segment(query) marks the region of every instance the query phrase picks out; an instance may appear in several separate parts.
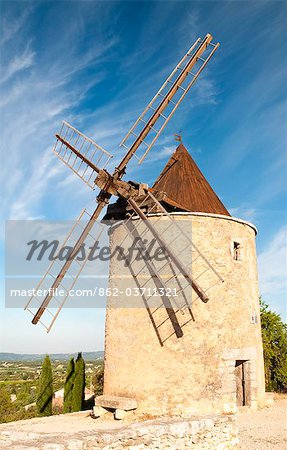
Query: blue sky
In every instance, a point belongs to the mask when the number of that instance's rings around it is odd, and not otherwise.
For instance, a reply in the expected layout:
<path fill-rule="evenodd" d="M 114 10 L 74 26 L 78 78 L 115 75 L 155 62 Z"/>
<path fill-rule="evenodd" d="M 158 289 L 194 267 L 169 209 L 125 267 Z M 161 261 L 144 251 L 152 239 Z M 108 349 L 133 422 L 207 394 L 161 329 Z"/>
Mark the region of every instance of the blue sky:
<path fill-rule="evenodd" d="M 286 5 L 280 1 L 124 2 L 69 1 L 25 2 L 1 2 L 0 70 L 1 184 L 1 219 L 23 219 L 70 220 L 78 216 L 79 212 L 93 197 L 93 193 L 52 155 L 53 137 L 64 118 L 112 153 L 117 154 L 120 141 L 178 61 L 197 37 L 210 32 L 221 45 L 215 56 L 171 121 L 153 151 L 152 157 L 139 169 L 133 169 L 132 178 L 152 183 L 175 148 L 173 134 L 182 131 L 183 142 L 232 215 L 254 222 L 259 231 L 257 239 L 260 291 L 272 308 L 284 315 L 286 302 L 286 61 Z M 104 334 L 104 310 L 64 310 L 51 336 L 46 336 L 41 328 L 32 326 L 23 310 L 4 309 L 4 282 L 2 278 L 1 335 L 1 350 L 19 352 L 85 351 L 102 349 Z M 1 235 L 1 248 L 4 244 L 3 225 Z"/>

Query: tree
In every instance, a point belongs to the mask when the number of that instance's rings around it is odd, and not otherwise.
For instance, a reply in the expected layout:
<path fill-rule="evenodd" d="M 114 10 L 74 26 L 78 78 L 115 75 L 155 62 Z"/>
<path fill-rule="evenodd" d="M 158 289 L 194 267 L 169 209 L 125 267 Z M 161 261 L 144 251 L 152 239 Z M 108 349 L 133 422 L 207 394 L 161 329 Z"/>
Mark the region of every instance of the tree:
<path fill-rule="evenodd" d="M 20 406 L 24 406 L 32 402 L 30 394 L 30 385 L 27 383 L 23 383 L 17 395 L 17 405 Z"/>
<path fill-rule="evenodd" d="M 93 375 L 92 381 L 94 393 L 95 397 L 96 396 L 102 395 L 103 391 L 104 372 L 104 368 L 103 365 L 98 365 L 100 366 L 96 367 Z"/>
<path fill-rule="evenodd" d="M 84 403 L 85 379 L 85 363 L 81 353 L 78 353 L 78 355 L 75 364 L 75 370 L 74 383 L 73 388 L 72 411 L 80 411 L 82 408 Z"/>
<path fill-rule="evenodd" d="M 266 390 L 285 391 L 287 388 L 287 326 L 282 322 L 281 317 L 270 309 L 269 305 L 260 299 L 261 311 L 261 319 L 262 335 L 264 356 L 265 374 L 265 380 Z"/>
<path fill-rule="evenodd" d="M 0 423 L 7 422 L 14 420 L 14 416 L 16 412 L 15 407 L 15 406 L 11 400 L 10 395 L 4 385 L 0 385 Z"/>
<path fill-rule="evenodd" d="M 68 413 L 72 411 L 73 392 L 75 373 L 75 367 L 74 358 L 72 357 L 69 362 L 67 367 L 66 382 L 65 380 L 64 391 L 64 398 L 63 411 L 64 413 Z"/>
<path fill-rule="evenodd" d="M 38 381 L 37 398 L 36 402 L 38 414 L 41 416 L 47 416 L 52 415 L 52 409 L 53 389 L 53 385 L 52 368 L 50 359 L 48 355 L 46 355 L 43 362 L 41 374 Z"/>

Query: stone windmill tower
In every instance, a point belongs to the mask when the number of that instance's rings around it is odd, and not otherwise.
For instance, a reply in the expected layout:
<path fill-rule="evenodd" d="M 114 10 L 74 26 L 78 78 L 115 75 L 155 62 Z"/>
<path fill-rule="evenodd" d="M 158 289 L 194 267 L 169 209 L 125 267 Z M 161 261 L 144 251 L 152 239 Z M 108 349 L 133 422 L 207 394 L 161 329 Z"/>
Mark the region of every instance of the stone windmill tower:
<path fill-rule="evenodd" d="M 171 324 L 157 307 L 149 308 L 148 300 L 144 306 L 133 293 L 138 284 L 124 261 L 112 260 L 110 268 L 110 287 L 122 292 L 120 300 L 110 299 L 106 319 L 104 395 L 132 397 L 136 399 L 141 410 L 152 414 L 163 413 L 182 414 L 215 411 L 231 412 L 241 405 L 256 407 L 264 402 L 264 377 L 255 240 L 257 231 L 254 225 L 231 216 L 181 142 L 153 185 L 152 191 L 165 191 L 164 205 L 188 233 L 192 234 L 192 241 L 199 246 L 211 263 L 219 269 L 224 281 L 213 288 L 213 293 L 209 302 L 193 301 L 192 313 L 180 315 L 179 321 L 184 333 L 180 339 L 175 336 Z M 108 207 L 106 219 L 122 219 L 125 213 L 125 206 L 119 201 Z M 111 244 L 112 250 L 121 239 L 124 230 L 118 225 L 111 233 Z M 192 272 L 195 279 L 201 269 L 194 262 Z M 127 288 L 131 289 L 127 303 L 123 307 L 123 298 Z M 137 271 L 134 261 L 133 272 Z"/>
<path fill-rule="evenodd" d="M 121 142 L 124 155 L 111 172 L 109 166 L 112 155 L 87 136 L 65 121 L 56 137 L 54 152 L 88 187 L 98 190 L 94 211 L 83 210 L 24 308 L 33 316 L 32 324 L 41 323 L 49 333 L 70 295 L 105 226 L 102 221 L 103 212 L 114 195 L 119 200 L 108 207 L 105 218 L 117 220 L 110 228 L 111 255 L 116 254 L 120 243 L 124 242 L 129 254 L 110 260 L 110 292 L 106 320 L 104 396 L 133 397 L 143 412 L 183 414 L 215 410 L 233 411 L 237 405 L 257 406 L 263 401 L 264 387 L 262 348 L 259 318 L 255 241 L 256 229 L 252 224 L 231 217 L 181 143 L 152 187 L 147 184 L 124 180 L 130 160 L 138 159 L 141 164 L 151 150 L 167 124 L 218 48 L 220 43 L 213 43 L 211 34 L 207 34 L 203 39 L 198 38 L 174 69 Z M 158 248 L 150 259 L 151 246 L 154 242 Z M 131 252 L 135 249 L 140 254 L 135 257 Z M 61 257 L 68 250 L 66 258 Z"/>

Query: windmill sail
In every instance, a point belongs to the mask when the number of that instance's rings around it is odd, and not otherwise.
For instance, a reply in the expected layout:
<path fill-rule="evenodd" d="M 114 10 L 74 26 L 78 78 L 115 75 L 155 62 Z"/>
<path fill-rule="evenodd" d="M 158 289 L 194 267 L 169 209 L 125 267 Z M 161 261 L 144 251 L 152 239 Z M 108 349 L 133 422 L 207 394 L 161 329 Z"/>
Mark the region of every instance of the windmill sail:
<path fill-rule="evenodd" d="M 88 241 L 90 244 L 85 247 L 90 249 L 99 239 L 105 228 L 104 224 L 94 220 L 92 216 L 85 208 L 78 218 L 65 239 L 53 261 L 50 264 L 46 272 L 35 289 L 35 295 L 32 295 L 25 307 L 26 310 L 32 314 L 33 318 L 32 323 L 41 323 L 46 329 L 49 332 L 64 305 L 88 260 L 90 251 L 85 251 L 84 258 L 81 253 L 82 245 Z M 60 256 L 65 248 L 73 249 L 66 259 L 61 258 Z M 44 298 L 39 297 L 38 292 L 42 291 L 46 294 Z M 80 258 L 76 258 L 79 254 Z"/>
<path fill-rule="evenodd" d="M 153 194 L 140 185 L 136 189 L 135 184 L 121 180 L 126 171 L 128 163 L 134 155 L 142 162 L 185 96 L 220 44 L 212 44 L 212 35 L 208 34 L 203 40 L 198 39 L 182 59 L 141 115 L 124 139 L 121 145 L 128 151 L 111 176 L 105 169 L 111 157 L 109 153 L 89 138 L 66 122 L 63 123 L 60 133 L 56 135 L 57 140 L 53 152 L 79 176 L 83 181 L 93 189 L 97 185 L 102 189 L 97 197 L 98 206 L 90 217 L 86 226 L 75 240 L 73 249 L 69 257 L 59 268 L 58 275 L 53 272 L 57 263 L 52 263 L 39 285 L 52 281 L 48 292 L 43 301 L 35 297 L 31 298 L 26 307 L 31 313 L 31 304 L 34 299 L 40 303 L 31 323 L 42 322 L 42 317 L 47 311 L 52 317 L 52 322 L 45 327 L 49 331 L 69 295 L 69 290 L 74 286 L 86 261 L 83 261 L 74 274 L 69 274 L 78 263 L 77 255 L 81 247 L 89 236 L 103 209 L 109 202 L 112 194 L 127 199 L 130 206 L 131 215 L 129 223 L 124 224 L 132 235 L 136 235 L 138 223 L 142 223 L 158 242 L 167 252 L 167 264 L 172 272 L 171 280 L 166 280 L 160 273 L 165 267 L 159 269 L 148 263 L 148 269 L 158 286 L 165 286 L 169 283 L 176 283 L 180 285 L 179 291 L 182 296 L 183 301 L 178 305 L 178 299 L 174 299 L 174 305 L 167 298 L 165 303 L 166 311 L 173 324 L 173 331 L 179 338 L 181 334 L 180 326 L 173 308 L 182 312 L 185 308 L 190 308 L 185 290 L 191 287 L 198 297 L 204 302 L 208 301 L 207 291 L 212 288 L 204 284 L 204 276 L 208 271 L 215 279 L 215 283 L 221 282 L 221 277 L 185 234 L 179 225 L 164 208 Z M 201 272 L 196 277 L 190 275 L 190 271 L 181 258 L 180 247 L 175 241 L 180 235 L 182 244 L 184 236 L 188 241 L 184 246 L 184 250 L 190 249 L 193 265 L 198 259 Z M 54 290 L 63 285 L 66 290 L 67 294 L 58 305 L 56 315 L 48 311 L 48 307 L 55 299 Z M 150 220 L 151 216 L 156 216 L 167 228 L 158 232 L 154 220 Z M 171 225 L 177 230 L 173 239 L 169 241 L 166 236 L 173 236 L 167 232 Z M 138 244 L 140 249 L 144 251 L 144 242 L 139 239 Z M 64 280 L 71 280 L 70 286 L 64 286 Z M 68 238 L 73 238 L 73 229 Z M 148 205 L 147 215 L 143 212 Z M 209 274 L 208 283 L 212 280 Z M 140 218 L 140 221 L 133 220 Z"/>
<path fill-rule="evenodd" d="M 128 221 L 137 217 L 143 220 L 138 222 L 140 227 L 143 222 L 147 231 L 150 231 L 161 247 L 165 248 L 169 259 L 172 261 L 178 272 L 186 280 L 185 287 L 190 284 L 198 297 L 195 298 L 200 298 L 204 303 L 209 300 L 207 292 L 216 284 L 224 281 L 218 272 L 204 256 L 197 246 L 193 243 L 190 237 L 172 214 L 169 213 L 149 190 L 146 195 L 140 202 L 130 199 L 129 202 L 133 211 Z M 182 254 L 186 255 L 190 250 L 189 259 L 193 265 L 197 264 L 197 272 L 195 276 L 191 275 L 191 271 L 182 260 Z M 173 274 L 172 279 L 176 278 L 178 274 Z M 147 209 L 145 214 L 143 210 L 143 205 Z M 157 230 L 157 224 L 161 227 Z M 141 231 L 141 237 L 145 236 Z M 162 270 L 166 269 L 163 266 Z M 186 289 L 183 286 L 182 290 Z"/>
<path fill-rule="evenodd" d="M 134 280 L 136 285 L 142 293 L 142 299 L 160 343 L 162 345 L 169 336 L 175 334 L 178 339 L 183 336 L 182 327 L 191 320 L 190 318 L 183 325 L 178 317 L 178 312 L 181 311 L 177 296 L 170 294 L 167 295 L 167 290 L 170 285 L 171 277 L 167 280 L 161 272 L 167 265 L 174 275 L 176 272 L 173 267 L 173 263 L 167 258 L 166 263 L 159 268 L 156 263 L 147 258 L 142 263 L 140 267 L 138 264 L 136 270 L 132 262 L 128 264 L 130 272 Z M 140 234 L 135 223 L 129 220 L 123 223 L 128 233 L 134 240 L 136 248 L 144 255 L 147 250 L 145 243 Z M 161 295 L 155 299 L 147 294 L 148 290 L 152 290 L 154 289 Z M 176 279 L 178 285 L 182 287 L 178 276 Z M 140 275 L 144 272 L 148 273 L 148 277 Z M 184 295 L 186 305 L 188 305 L 187 297 Z M 168 325 L 168 336 L 166 334 L 166 325 Z M 172 330 L 170 333 L 170 324 Z M 182 290 L 182 294 L 185 292 Z"/>
<path fill-rule="evenodd" d="M 122 246 L 125 239 L 131 238 L 142 254 L 148 254 L 151 238 L 155 239 L 159 248 L 164 248 L 166 256 L 162 262 L 150 261 L 145 258 L 140 262 L 136 261 L 136 256 L 129 264 L 130 273 L 137 287 L 141 288 L 142 298 L 159 341 L 161 345 L 174 334 L 180 338 L 183 334 L 183 327 L 193 319 L 192 308 L 193 303 L 199 299 L 207 303 L 213 287 L 223 281 L 222 277 L 204 256 L 193 242 L 183 223 L 184 217 L 179 222 L 175 216 L 169 213 L 149 190 L 141 199 L 130 201 L 129 218 L 121 222 L 126 230 L 126 234 L 120 245 Z M 164 295 L 148 297 L 144 292 L 155 289 Z M 164 293 L 169 292 L 168 298 Z"/>
<path fill-rule="evenodd" d="M 65 121 L 63 121 L 60 133 L 55 135 L 57 139 L 53 151 L 58 157 L 62 161 L 78 176 L 90 187 L 94 190 L 96 186 L 94 181 L 99 170 L 105 168 L 113 156 L 92 140 Z"/>
<path fill-rule="evenodd" d="M 212 35 L 208 34 L 203 40 L 198 39 L 181 60 L 148 105 L 127 134 L 122 141 L 120 145 L 126 149 L 129 154 L 136 156 L 139 160 L 141 164 L 178 107 L 200 74 L 219 46 L 219 44 L 212 44 Z"/>

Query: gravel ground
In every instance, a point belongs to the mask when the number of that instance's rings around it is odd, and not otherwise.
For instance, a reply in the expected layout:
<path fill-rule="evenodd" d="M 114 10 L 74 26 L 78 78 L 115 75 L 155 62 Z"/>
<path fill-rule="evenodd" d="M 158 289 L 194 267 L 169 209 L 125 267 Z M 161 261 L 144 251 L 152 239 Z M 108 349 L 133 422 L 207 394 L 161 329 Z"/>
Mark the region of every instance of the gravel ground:
<path fill-rule="evenodd" d="M 275 400 L 274 406 L 256 411 L 241 411 L 238 415 L 239 436 L 240 440 L 239 450 L 287 450 L 287 396 L 278 396 Z"/>

